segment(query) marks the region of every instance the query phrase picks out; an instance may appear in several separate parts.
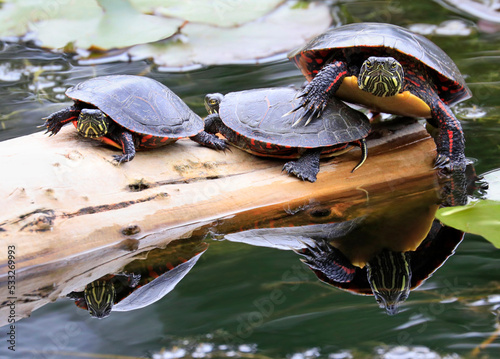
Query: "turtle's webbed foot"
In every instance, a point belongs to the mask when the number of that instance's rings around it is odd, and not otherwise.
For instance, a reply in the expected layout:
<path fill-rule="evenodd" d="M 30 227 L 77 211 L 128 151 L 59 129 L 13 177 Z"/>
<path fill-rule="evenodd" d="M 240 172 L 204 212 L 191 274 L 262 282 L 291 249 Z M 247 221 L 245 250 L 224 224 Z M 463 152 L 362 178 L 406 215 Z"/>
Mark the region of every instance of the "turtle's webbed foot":
<path fill-rule="evenodd" d="M 213 134 L 203 131 L 198 134 L 190 138 L 194 141 L 204 146 L 217 150 L 222 150 L 224 151 L 229 149 L 227 142 Z"/>
<path fill-rule="evenodd" d="M 465 158 L 454 161 L 449 157 L 445 155 L 441 154 L 438 154 L 435 161 L 434 165 L 434 169 L 438 169 L 447 174 L 451 173 L 455 171 L 464 171 L 465 169 L 466 163 Z"/>
<path fill-rule="evenodd" d="M 452 168 L 452 163 L 449 157 L 445 155 L 441 154 L 437 154 L 439 155 L 437 156 L 434 164 L 434 169 L 442 169 L 446 171 L 451 172 Z"/>
<path fill-rule="evenodd" d="M 330 279 L 337 282 L 348 282 L 352 281 L 355 275 L 355 269 L 349 260 L 341 251 L 334 247 L 324 240 L 316 241 L 314 245 L 310 245 L 304 242 L 303 243 L 306 248 L 295 252 L 305 258 L 300 260 L 311 268 L 311 269 L 320 271 Z"/>
<path fill-rule="evenodd" d="M 212 145 L 214 149 L 218 150 L 222 150 L 224 151 L 229 149 L 228 145 L 226 141 L 215 136 L 213 137 L 215 137 L 211 142 Z"/>
<path fill-rule="evenodd" d="M 114 155 L 112 156 L 113 158 L 117 163 L 117 165 L 119 165 L 124 162 L 130 162 L 135 156 L 135 154 L 124 154 L 122 155 Z"/>
<path fill-rule="evenodd" d="M 310 182 L 315 182 L 317 178 L 316 177 L 320 170 L 320 156 L 323 148 L 317 148 L 315 149 L 307 150 L 298 160 L 292 161 L 287 162 L 283 167 L 282 171 L 286 171 L 287 173 L 292 174 L 302 180 L 306 180 Z"/>
<path fill-rule="evenodd" d="M 331 96 L 333 96 L 341 84 L 343 79 L 349 72 L 345 63 L 341 61 L 335 61 L 330 64 L 323 67 L 314 78 L 302 91 L 302 93 L 297 97 L 302 99 L 299 104 L 294 110 L 290 112 L 294 112 L 301 108 L 304 108 L 304 112 L 300 119 L 293 124 L 293 126 L 299 123 L 302 119 L 306 119 L 305 125 L 315 118 L 320 117 L 324 110 Z"/>
<path fill-rule="evenodd" d="M 317 178 L 316 176 L 318 172 L 310 166 L 306 162 L 294 161 L 288 161 L 283 167 L 282 171 L 286 171 L 288 174 L 292 174 L 302 180 L 306 180 L 310 182 L 315 182 Z"/>
<path fill-rule="evenodd" d="M 133 288 L 134 288 L 139 284 L 141 277 L 141 275 L 139 274 L 131 274 L 130 278 L 130 282 L 129 286 Z"/>
<path fill-rule="evenodd" d="M 304 126 L 308 124 L 312 120 L 315 118 L 320 117 L 323 111 L 327 104 L 329 97 L 328 93 L 320 90 L 317 86 L 311 86 L 310 82 L 299 96 L 302 99 L 300 103 L 292 112 L 299 110 L 300 108 L 304 108 L 304 112 L 300 119 L 293 124 L 293 127 L 299 123 L 304 119 L 306 119 Z"/>
<path fill-rule="evenodd" d="M 44 125 L 47 129 L 45 133 L 50 133 L 50 136 L 57 134 L 60 130 L 64 124 L 53 114 L 47 117 L 41 119 L 45 120 Z"/>

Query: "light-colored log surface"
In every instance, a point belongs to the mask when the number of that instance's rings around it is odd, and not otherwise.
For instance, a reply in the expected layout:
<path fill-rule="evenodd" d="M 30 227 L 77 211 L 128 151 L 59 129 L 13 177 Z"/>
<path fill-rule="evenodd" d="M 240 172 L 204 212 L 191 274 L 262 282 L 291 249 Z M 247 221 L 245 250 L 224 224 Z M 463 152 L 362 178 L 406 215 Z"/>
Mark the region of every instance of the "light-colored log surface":
<path fill-rule="evenodd" d="M 436 153 L 434 143 L 421 124 L 415 123 L 381 129 L 379 139 L 370 139 L 368 159 L 362 167 L 351 174 L 352 169 L 359 160 L 360 152 L 357 148 L 342 156 L 321 163 L 321 169 L 316 183 L 303 182 L 281 172 L 284 161 L 259 158 L 235 149 L 224 153 L 205 148 L 187 139 L 157 150 L 139 153 L 132 162 L 117 166 L 112 163 L 111 155 L 118 153 L 95 141 L 78 138 L 75 129 L 68 126 L 53 138 L 39 133 L 0 143 L 0 162 L 2 170 L 0 176 L 0 297 L 7 298 L 7 246 L 15 245 L 17 314 L 23 318 L 33 310 L 103 275 L 117 270 L 128 262 L 132 256 L 144 250 L 165 245 L 173 240 L 205 235 L 209 231 L 223 234 L 247 228 L 271 226 L 277 223 L 300 225 L 311 221 L 311 217 L 296 210 L 314 203 L 326 203 L 332 212 L 326 220 L 346 220 L 350 215 L 347 210 L 355 203 L 373 203 L 386 194 L 415 188 L 419 182 L 423 188 L 435 190 L 436 178 L 432 166 Z M 3 324 L 7 308 L 1 308 L 0 315 Z"/>

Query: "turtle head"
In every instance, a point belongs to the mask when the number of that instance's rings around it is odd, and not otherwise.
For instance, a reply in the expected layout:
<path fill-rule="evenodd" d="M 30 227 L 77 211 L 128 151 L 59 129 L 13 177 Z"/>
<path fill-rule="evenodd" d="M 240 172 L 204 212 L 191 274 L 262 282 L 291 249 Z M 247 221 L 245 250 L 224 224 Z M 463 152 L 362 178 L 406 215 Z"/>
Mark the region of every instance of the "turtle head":
<path fill-rule="evenodd" d="M 102 319 L 109 316 L 114 303 L 116 297 L 116 293 L 114 285 L 111 281 L 102 281 L 98 280 L 91 283 L 87 285 L 84 291 L 84 297 L 87 304 L 88 310 L 91 316 L 95 318 Z"/>
<path fill-rule="evenodd" d="M 219 106 L 224 96 L 222 94 L 218 93 L 214 93 L 212 94 L 207 94 L 205 97 L 205 102 L 204 100 L 206 111 L 210 114 L 218 113 L 219 111 Z"/>
<path fill-rule="evenodd" d="M 107 115 L 104 114 L 101 110 L 97 109 L 81 109 L 79 117 L 77 123 L 77 130 L 82 136 L 92 138 L 98 138 L 104 136 L 109 132 L 112 122 Z"/>
<path fill-rule="evenodd" d="M 407 252 L 395 252 L 384 250 L 367 264 L 367 274 L 369 284 L 377 302 L 381 308 L 385 308 L 387 314 L 392 315 L 397 314 L 399 304 L 403 302 L 407 299 L 410 292 L 411 282 L 411 268 L 409 262 L 409 256 Z"/>
<path fill-rule="evenodd" d="M 382 97 L 393 96 L 399 93 L 402 87 L 404 79 L 404 73 L 402 65 L 395 59 L 391 57 L 370 57 L 362 63 L 358 79 L 358 85 L 361 90 L 371 93 L 376 96 Z"/>

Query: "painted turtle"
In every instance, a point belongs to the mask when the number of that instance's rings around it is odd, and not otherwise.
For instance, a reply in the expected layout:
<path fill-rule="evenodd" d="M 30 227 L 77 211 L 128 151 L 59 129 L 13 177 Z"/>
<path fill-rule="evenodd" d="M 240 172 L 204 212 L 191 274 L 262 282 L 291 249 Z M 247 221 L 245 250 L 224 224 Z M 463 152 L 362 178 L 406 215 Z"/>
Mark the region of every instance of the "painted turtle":
<path fill-rule="evenodd" d="M 345 254 L 331 244 L 332 239 L 349 236 L 365 225 L 362 218 L 356 218 L 351 221 L 322 224 L 318 224 L 294 227 L 260 228 L 225 235 L 224 239 L 235 242 L 246 243 L 255 246 L 260 246 L 286 250 L 292 250 L 301 256 L 301 260 L 314 272 L 318 279 L 327 284 L 358 295 L 373 295 L 380 307 L 385 309 L 390 316 L 398 313 L 399 305 L 407 299 L 411 290 L 419 286 L 450 257 L 463 238 L 463 232 L 443 225 L 435 219 L 425 239 L 414 250 L 402 251 L 395 251 L 385 248 L 380 251 L 361 267 L 352 264 Z M 356 247 L 358 251 L 363 251 L 361 247 Z M 355 239 L 351 235 L 347 240 Z"/>
<path fill-rule="evenodd" d="M 205 106 L 210 114 L 205 120 L 205 130 L 209 133 L 220 133 L 233 145 L 243 150 L 258 156 L 290 159 L 298 157 L 298 160 L 288 162 L 284 165 L 283 170 L 303 180 L 314 182 L 319 171 L 319 164 L 320 156 L 334 156 L 343 153 L 353 145 L 361 146 L 362 159 L 353 169 L 353 171 L 360 167 L 365 160 L 367 155 L 365 138 L 370 130 L 370 124 L 365 115 L 349 107 L 339 100 L 334 98 L 329 99 L 321 118 L 309 127 L 292 128 L 291 124 L 303 113 L 299 112 L 282 117 L 297 105 L 297 90 L 290 88 L 266 88 L 260 89 L 229 93 L 224 96 L 220 94 L 208 94 L 205 98 Z"/>
<path fill-rule="evenodd" d="M 380 307 L 385 309 L 388 314 L 393 315 L 397 313 L 399 304 L 405 301 L 408 297 L 410 293 L 412 276 L 410 257 L 410 252 L 398 252 L 384 249 L 366 263 L 365 267 L 361 269 L 351 264 L 345 255 L 338 249 L 329 244 L 327 240 L 322 240 L 311 243 L 304 243 L 305 248 L 298 250 L 293 250 L 298 254 L 305 257 L 302 261 L 307 265 L 315 272 L 319 279 L 330 284 L 335 283 L 341 285 L 345 285 L 353 281 L 358 270 L 363 271 L 363 278 L 367 280 L 371 293 L 366 294 L 373 294 Z"/>
<path fill-rule="evenodd" d="M 301 101 L 295 109 L 307 108 L 302 117 L 308 121 L 321 114 L 329 98 L 334 95 L 346 101 L 363 105 L 375 111 L 407 116 L 427 118 L 430 124 L 440 129 L 437 141 L 438 155 L 435 162 L 436 168 L 461 169 L 465 167 L 464 147 L 465 143 L 461 125 L 448 106 L 471 97 L 471 93 L 456 65 L 446 53 L 428 39 L 399 26 L 380 23 L 357 23 L 330 29 L 288 55 L 310 82 L 300 95 Z"/>
<path fill-rule="evenodd" d="M 203 131 L 204 124 L 202 119 L 193 112 L 179 97 L 164 85 L 150 78 L 128 75 L 112 75 L 93 78 L 80 83 L 66 91 L 66 95 L 74 100 L 74 105 L 54 113 L 44 119 L 47 131 L 54 135 L 67 123 L 73 122 L 79 133 L 85 137 L 98 139 L 105 143 L 123 150 L 123 155 L 113 155 L 114 159 L 119 163 L 130 161 L 134 158 L 136 149 L 147 149 L 156 148 L 174 142 L 180 138 L 187 137 L 205 146 L 215 149 L 226 149 L 225 141 Z"/>
<path fill-rule="evenodd" d="M 84 291 L 68 293 L 67 297 L 73 299 L 78 307 L 89 311 L 90 315 L 95 318 L 101 319 L 110 315 L 111 311 L 129 311 L 145 307 L 159 300 L 175 288 L 175 287 L 193 267 L 208 247 L 207 243 L 195 243 L 183 244 L 163 249 L 156 249 L 149 252 L 146 259 L 136 259 L 124 267 L 123 272 L 104 276 L 86 285 Z"/>
<path fill-rule="evenodd" d="M 295 251 L 306 257 L 305 263 L 309 266 L 320 280 L 328 284 L 355 294 L 366 295 L 373 295 L 380 307 L 385 309 L 390 316 L 398 312 L 400 304 L 408 298 L 410 291 L 418 287 L 436 271 L 454 252 L 463 239 L 464 233 L 453 228 L 442 225 L 439 221 L 435 220 L 427 236 L 414 251 L 398 252 L 385 249 L 372 259 L 362 268 L 353 265 L 354 272 L 350 274 L 350 281 L 340 281 L 335 277 L 331 276 L 332 271 L 338 271 L 337 257 L 331 254 L 331 249 L 323 250 L 326 245 L 334 249 L 330 244 L 317 242 L 308 244 L 308 247 L 314 247 L 312 251 L 307 247 Z M 333 260 L 328 263 L 333 267 L 330 268 L 325 257 Z M 322 268 L 318 268 L 321 263 Z"/>

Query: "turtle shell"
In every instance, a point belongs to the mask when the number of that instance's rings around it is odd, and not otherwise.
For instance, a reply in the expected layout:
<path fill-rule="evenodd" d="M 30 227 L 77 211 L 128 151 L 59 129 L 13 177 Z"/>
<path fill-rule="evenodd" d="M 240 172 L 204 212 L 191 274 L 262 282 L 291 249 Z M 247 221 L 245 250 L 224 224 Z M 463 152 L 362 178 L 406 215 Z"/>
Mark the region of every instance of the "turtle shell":
<path fill-rule="evenodd" d="M 175 288 L 178 283 L 185 277 L 197 262 L 201 255 L 206 251 L 206 247 L 201 252 L 197 254 L 155 278 L 147 277 L 141 278 L 144 284 L 140 282 L 137 288 L 133 289 L 130 294 L 126 296 L 113 306 L 113 311 L 129 311 L 142 308 L 152 304 L 161 299 Z"/>
<path fill-rule="evenodd" d="M 354 54 L 364 52 L 368 56 L 393 56 L 404 66 L 405 60 L 417 61 L 434 74 L 436 79 L 440 82 L 437 89 L 441 98 L 449 105 L 470 98 L 471 94 L 462 75 L 454 62 L 442 49 L 425 37 L 414 33 L 402 27 L 390 24 L 372 23 L 354 23 L 331 29 L 313 39 L 302 47 L 289 53 L 288 57 L 296 63 L 308 80 L 311 80 L 328 60 L 345 58 L 349 66 L 349 57 Z"/>
<path fill-rule="evenodd" d="M 162 249 L 158 248 L 148 252 L 145 259 L 143 253 L 139 253 L 137 258 L 126 265 L 120 273 L 112 273 L 104 276 L 86 286 L 86 290 L 95 282 L 107 282 L 114 287 L 115 294 L 110 311 L 129 311 L 145 307 L 161 299 L 175 288 L 178 283 L 187 275 L 208 247 L 208 243 L 196 241 L 192 242 L 182 242 Z M 89 309 L 85 292 L 71 292 L 68 297 L 74 300 L 78 307 L 85 310 Z M 101 305 L 106 301 L 102 299 L 102 291 L 97 293 L 97 302 Z M 101 318 L 107 317 L 108 313 Z"/>
<path fill-rule="evenodd" d="M 225 95 L 219 107 L 219 115 L 224 124 L 237 134 L 245 138 L 262 142 L 286 148 L 312 148 L 325 147 L 357 141 L 367 136 L 370 130 L 370 123 L 364 114 L 353 109 L 334 97 L 330 99 L 319 121 L 313 121 L 306 126 L 302 125 L 292 126 L 304 113 L 303 109 L 287 115 L 286 114 L 295 108 L 301 99 L 297 99 L 298 91 L 292 88 L 266 88 L 229 93 Z"/>
<path fill-rule="evenodd" d="M 362 224 L 363 218 L 361 217 L 345 222 L 341 222 L 293 227 L 266 228 L 252 229 L 245 231 L 226 235 L 225 239 L 234 242 L 239 242 L 247 244 L 284 250 L 293 250 L 302 253 L 308 250 L 308 246 L 315 247 L 318 240 L 322 240 L 343 237 Z M 464 233 L 458 230 L 443 225 L 435 219 L 429 233 L 416 250 L 409 252 L 412 275 L 411 280 L 411 289 L 418 287 L 440 267 L 441 267 L 454 252 L 463 239 Z M 322 271 L 311 268 L 319 280 L 332 286 L 360 295 L 373 295 L 367 279 L 367 268 L 355 267 L 355 272 L 351 281 L 344 283 L 331 280 Z"/>
<path fill-rule="evenodd" d="M 435 220 L 428 235 L 415 251 L 408 252 L 412 275 L 410 286 L 412 290 L 418 287 L 446 262 L 449 257 L 453 255 L 456 249 L 463 239 L 464 233 L 453 228 L 442 225 L 439 221 Z M 328 284 L 353 293 L 363 295 L 373 295 L 372 291 L 368 282 L 366 272 L 368 268 L 357 268 L 353 280 L 347 283 L 342 283 L 330 280 L 325 274 L 317 270 L 313 270 L 318 279 Z"/>
<path fill-rule="evenodd" d="M 65 94 L 74 100 L 79 101 L 95 106 L 117 123 L 130 131 L 146 136 L 151 136 L 163 138 L 177 138 L 194 136 L 203 130 L 204 126 L 203 120 L 190 109 L 178 96 L 165 86 L 157 81 L 146 77 L 127 75 L 111 75 L 90 79 L 68 89 Z"/>

